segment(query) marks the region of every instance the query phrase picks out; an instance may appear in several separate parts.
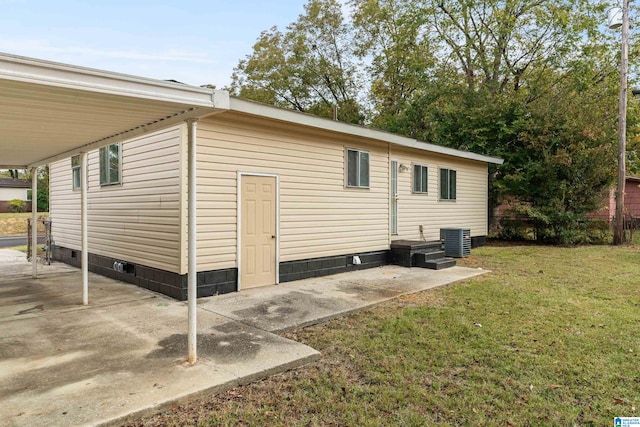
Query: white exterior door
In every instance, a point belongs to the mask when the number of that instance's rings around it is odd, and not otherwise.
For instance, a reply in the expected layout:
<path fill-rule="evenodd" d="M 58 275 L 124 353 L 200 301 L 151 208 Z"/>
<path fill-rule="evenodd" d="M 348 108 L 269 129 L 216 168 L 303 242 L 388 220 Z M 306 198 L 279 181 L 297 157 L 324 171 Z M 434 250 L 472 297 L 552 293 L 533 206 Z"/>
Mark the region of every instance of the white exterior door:
<path fill-rule="evenodd" d="M 277 181 L 275 177 L 243 175 L 241 179 L 241 243 L 240 282 L 241 288 L 249 288 L 267 285 L 276 284 L 276 219 L 277 215 L 276 208 Z"/>

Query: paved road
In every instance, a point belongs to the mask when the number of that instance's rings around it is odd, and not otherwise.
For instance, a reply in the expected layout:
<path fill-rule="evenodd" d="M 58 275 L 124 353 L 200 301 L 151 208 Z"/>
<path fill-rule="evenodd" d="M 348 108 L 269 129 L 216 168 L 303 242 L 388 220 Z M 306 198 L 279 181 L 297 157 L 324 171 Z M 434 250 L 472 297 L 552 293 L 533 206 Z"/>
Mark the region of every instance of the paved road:
<path fill-rule="evenodd" d="M 11 236 L 7 237 L 0 237 L 0 248 L 4 248 L 18 246 L 27 244 L 27 240 L 26 236 Z M 44 243 L 45 241 L 44 236 L 38 236 L 38 243 Z"/>

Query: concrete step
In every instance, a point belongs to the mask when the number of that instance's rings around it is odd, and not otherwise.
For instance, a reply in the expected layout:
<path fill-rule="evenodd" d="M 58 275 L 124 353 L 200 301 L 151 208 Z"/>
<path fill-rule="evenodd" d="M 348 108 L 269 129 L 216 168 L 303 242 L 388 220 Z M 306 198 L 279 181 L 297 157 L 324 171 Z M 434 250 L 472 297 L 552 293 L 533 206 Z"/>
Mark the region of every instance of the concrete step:
<path fill-rule="evenodd" d="M 392 264 L 399 265 L 406 267 L 418 266 L 417 262 L 421 261 L 416 258 L 416 254 L 425 254 L 442 251 L 443 247 L 441 241 L 432 241 L 428 242 L 424 241 L 404 240 L 397 240 L 391 242 L 390 246 L 391 250 Z M 419 259 L 423 260 L 426 258 L 422 257 Z"/>
<path fill-rule="evenodd" d="M 438 250 L 442 248 L 442 242 L 438 240 L 439 241 L 425 241 L 403 240 L 396 240 L 391 242 L 390 246 L 391 250 L 402 250 L 415 252 L 425 250 Z"/>
<path fill-rule="evenodd" d="M 422 250 L 414 254 L 414 260 L 415 258 L 414 264 L 418 265 L 419 263 L 424 261 L 437 259 L 446 257 L 444 250 L 436 249 L 432 249 L 430 250 Z"/>
<path fill-rule="evenodd" d="M 423 263 L 418 266 L 434 270 L 439 270 L 448 268 L 456 266 L 456 260 L 451 258 L 439 258 L 437 259 L 427 260 Z"/>

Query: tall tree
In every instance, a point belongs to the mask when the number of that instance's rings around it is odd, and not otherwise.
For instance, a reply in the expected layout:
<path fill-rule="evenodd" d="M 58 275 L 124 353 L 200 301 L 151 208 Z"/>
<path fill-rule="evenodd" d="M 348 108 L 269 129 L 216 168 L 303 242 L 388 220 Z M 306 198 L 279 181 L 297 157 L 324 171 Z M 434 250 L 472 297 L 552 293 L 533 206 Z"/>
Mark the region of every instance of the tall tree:
<path fill-rule="evenodd" d="M 508 89 L 517 90 L 536 75 L 531 71 L 542 71 L 548 68 L 557 69 L 576 58 L 587 38 L 593 37 L 599 26 L 604 9 L 604 1 L 570 0 L 432 0 L 424 2 L 430 28 L 435 31 L 442 43 L 443 52 L 456 61 L 469 89 L 483 88 L 494 94 Z"/>
<path fill-rule="evenodd" d="M 356 53 L 361 59 L 368 60 L 367 71 L 371 86 L 369 93 L 375 115 L 373 119 L 373 125 L 393 131 L 402 132 L 395 125 L 397 117 L 402 115 L 414 93 L 428 84 L 436 72 L 435 41 L 431 33 L 426 28 L 427 17 L 420 2 L 409 0 L 351 0 L 349 4 L 353 12 L 353 19 L 355 30 Z"/>
<path fill-rule="evenodd" d="M 253 52 L 240 62 L 234 70 L 231 87 L 232 92 L 240 96 L 284 107 L 328 117 L 332 117 L 334 107 L 338 107 L 338 119 L 361 124 L 364 120 L 361 104 L 358 100 L 358 94 L 361 89 L 358 69 L 350 42 L 351 31 L 349 23 L 343 17 L 341 4 L 335 0 L 312 0 L 305 5 L 305 12 L 283 32 L 274 27 L 262 33 L 253 48 Z"/>

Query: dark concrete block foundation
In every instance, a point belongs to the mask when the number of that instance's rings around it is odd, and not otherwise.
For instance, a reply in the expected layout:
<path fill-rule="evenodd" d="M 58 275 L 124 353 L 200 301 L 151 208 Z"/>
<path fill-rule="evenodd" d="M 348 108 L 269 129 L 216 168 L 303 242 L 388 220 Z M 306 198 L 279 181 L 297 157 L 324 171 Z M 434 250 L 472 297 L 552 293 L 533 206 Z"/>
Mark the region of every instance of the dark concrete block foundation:
<path fill-rule="evenodd" d="M 487 245 L 486 244 L 486 236 L 477 236 L 473 237 L 472 235 L 471 240 L 471 249 Z"/>
<path fill-rule="evenodd" d="M 279 274 L 280 282 L 286 282 L 308 278 L 318 277 L 345 272 L 382 266 L 390 263 L 390 251 L 376 251 L 363 253 L 299 260 L 280 263 L 280 270 Z M 360 264 L 354 264 L 354 256 L 360 257 Z"/>
<path fill-rule="evenodd" d="M 167 295 L 183 302 L 187 298 L 188 274 L 183 275 L 139 264 L 130 263 L 125 260 L 89 253 L 89 271 L 124 282 Z M 392 259 L 391 250 L 385 250 L 282 262 L 279 267 L 279 282 L 286 282 L 308 278 L 325 276 L 333 274 L 382 266 L 401 261 Z M 236 268 L 197 272 L 197 297 L 205 297 L 237 291 L 238 273 Z M 53 259 L 79 268 L 81 263 L 81 251 L 58 246 L 53 246 Z M 472 247 L 484 246 L 485 242 L 485 236 L 472 237 Z M 115 261 L 126 263 L 122 272 L 113 270 Z M 410 259 L 415 254 L 407 253 L 407 258 L 399 265 L 410 264 Z M 354 256 L 359 257 L 360 264 L 354 263 Z"/>
<path fill-rule="evenodd" d="M 139 264 L 127 263 L 127 269 L 123 272 L 115 271 L 113 267 L 115 261 L 127 261 L 89 253 L 88 257 L 89 265 L 89 271 L 124 282 L 133 284 L 152 291 L 161 293 L 181 301 L 187 300 L 188 275 L 183 275 Z M 237 291 L 237 269 L 228 269 L 202 272 L 198 272 L 197 279 L 197 297 L 204 297 Z M 53 251 L 54 260 L 63 262 L 80 268 L 81 251 L 72 250 L 64 247 L 54 246 Z"/>

